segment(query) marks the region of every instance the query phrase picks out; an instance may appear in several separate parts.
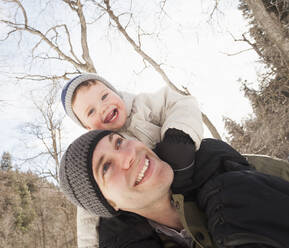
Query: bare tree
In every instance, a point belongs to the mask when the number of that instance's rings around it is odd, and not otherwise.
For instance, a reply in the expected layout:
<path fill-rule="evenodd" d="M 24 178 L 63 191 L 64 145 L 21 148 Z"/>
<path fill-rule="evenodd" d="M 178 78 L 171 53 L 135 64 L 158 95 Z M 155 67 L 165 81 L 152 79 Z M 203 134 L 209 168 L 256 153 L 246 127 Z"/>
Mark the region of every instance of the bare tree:
<path fill-rule="evenodd" d="M 289 132 L 288 125 L 288 108 L 289 104 L 288 99 L 289 79 L 288 75 L 289 69 L 286 59 L 287 53 L 284 57 L 284 51 L 279 44 L 288 45 L 288 41 L 289 35 L 288 31 L 289 15 L 289 4 L 288 0 L 284 0 L 270 1 L 271 0 L 253 1 L 241 0 L 239 7 L 244 17 L 250 24 L 248 32 L 239 41 L 247 42 L 256 52 L 259 56 L 259 60 L 265 67 L 265 72 L 259 74 L 257 79 L 258 89 L 252 88 L 250 83 L 245 80 L 241 80 L 245 97 L 250 101 L 253 111 L 253 115 L 243 120 L 241 124 L 237 123 L 229 118 L 225 118 L 225 126 L 229 134 L 229 139 L 232 146 L 244 153 L 259 153 L 278 157 L 284 159 L 288 159 Z M 280 30 L 284 37 L 278 36 L 281 39 L 274 39 Z M 276 31 L 272 23 L 278 25 L 280 29 Z M 267 16 L 266 21 L 260 22 L 262 16 Z M 254 9 L 258 6 L 261 8 Z"/>
<path fill-rule="evenodd" d="M 270 41 L 277 46 L 280 51 L 281 55 L 284 59 L 285 63 L 286 63 L 288 68 L 289 68 L 289 38 L 288 36 L 282 27 L 279 20 L 278 20 L 272 15 L 267 11 L 262 0 L 245 0 L 249 8 L 253 13 L 255 19 L 265 32 Z M 287 4 L 288 6 L 288 1 Z"/>
<path fill-rule="evenodd" d="M 71 11 L 71 13 L 76 14 L 80 29 L 81 51 L 81 56 L 78 56 L 76 50 L 77 45 L 73 41 L 68 22 L 66 23 L 59 23 L 53 26 L 47 27 L 45 31 L 41 31 L 41 29 L 36 27 L 35 23 L 31 24 L 29 20 L 29 14 L 20 0 L 1 0 L 2 3 L 8 3 L 14 5 L 15 9 L 14 18 L 8 18 L 0 20 L 0 22 L 4 23 L 10 30 L 2 40 L 5 41 L 17 32 L 20 36 L 24 32 L 29 34 L 38 40 L 32 47 L 31 53 L 33 60 L 41 60 L 62 61 L 71 65 L 74 69 L 70 72 L 66 72 L 61 75 L 52 75 L 30 74 L 18 75 L 17 79 L 24 79 L 39 80 L 67 78 L 71 74 L 78 73 L 82 71 L 93 72 L 97 71 L 94 65 L 89 49 L 87 33 L 87 23 L 85 14 L 83 8 L 90 3 L 93 3 L 95 7 L 94 13 L 98 16 L 91 18 L 95 21 L 102 17 L 105 13 L 109 16 L 109 21 L 115 25 L 117 29 L 125 38 L 133 48 L 141 57 L 145 62 L 152 66 L 157 73 L 159 73 L 168 86 L 180 93 L 186 95 L 190 94 L 184 85 L 181 90 L 170 80 L 167 74 L 162 67 L 162 63 L 158 63 L 153 57 L 146 52 L 142 46 L 142 36 L 147 35 L 139 25 L 137 27 L 137 40 L 134 40 L 127 31 L 127 27 L 133 18 L 133 13 L 125 12 L 116 15 L 111 6 L 111 2 L 107 0 L 98 1 L 92 0 L 83 1 L 79 0 L 74 1 L 70 0 L 64 0 L 60 1 L 64 7 L 68 7 Z M 221 137 L 216 129 L 207 116 L 203 112 L 203 120 L 210 131 L 215 138 L 221 139 Z M 122 24 L 120 20 L 120 16 L 127 15 L 131 15 L 127 24 Z M 166 1 L 160 1 L 160 11 L 164 13 Z M 43 44 L 45 44 L 45 52 L 36 53 L 37 49 Z M 21 14 L 22 18 L 17 15 L 18 10 Z M 69 48 L 67 52 L 67 45 Z"/>
<path fill-rule="evenodd" d="M 254 18 L 258 25 L 263 31 L 272 44 L 277 47 L 284 62 L 289 69 L 289 47 L 288 24 L 288 8 L 289 4 L 287 0 L 278 0 L 274 1 L 262 0 L 239 0 L 241 6 L 244 2 L 248 7 L 249 11 L 251 11 Z M 247 42 L 257 53 L 261 57 L 260 51 L 256 49 L 256 46 L 247 39 L 244 33 L 242 41 Z M 220 0 L 214 0 L 214 6 L 212 11 L 210 14 L 210 19 L 218 9 L 220 4 Z M 282 18 L 287 19 L 287 26 L 284 30 L 284 25 L 282 25 Z M 240 41 L 239 39 L 235 41 Z"/>
<path fill-rule="evenodd" d="M 175 84 L 171 81 L 166 73 L 162 68 L 161 63 L 157 63 L 147 52 L 145 52 L 142 46 L 142 28 L 138 28 L 137 33 L 138 40 L 136 41 L 130 36 L 126 29 L 128 24 L 125 26 L 121 24 L 119 17 L 127 13 L 122 13 L 118 15 L 115 14 L 111 7 L 110 0 L 104 0 L 102 4 L 94 0 L 93 1 L 97 7 L 98 6 L 101 9 L 106 12 L 111 20 L 116 26 L 116 27 L 137 53 L 141 56 L 143 60 L 151 65 L 157 73 L 159 73 L 168 86 L 181 94 L 186 95 L 190 94 L 186 87 L 182 86 L 182 90 L 178 89 Z M 203 121 L 211 132 L 212 136 L 218 139 L 222 139 L 220 135 L 215 127 L 206 115 L 202 112 L 202 117 Z M 165 2 L 160 5 L 163 12 L 164 6 Z"/>
<path fill-rule="evenodd" d="M 1 160 L 1 164 L 0 166 L 1 170 L 8 171 L 12 169 L 12 163 L 11 154 L 8 152 L 3 152 Z"/>
<path fill-rule="evenodd" d="M 22 128 L 22 132 L 30 138 L 31 137 L 40 143 L 42 148 L 40 149 L 36 149 L 37 153 L 32 155 L 29 157 L 24 159 L 25 162 L 29 162 L 36 158 L 46 156 L 48 162 L 48 165 L 51 164 L 52 168 L 46 165 L 44 168 L 38 168 L 40 175 L 47 177 L 51 177 L 58 182 L 58 171 L 60 164 L 60 159 L 62 155 L 62 123 L 64 116 L 59 114 L 58 107 L 59 103 L 58 98 L 59 85 L 57 82 L 53 82 L 53 84 L 49 86 L 49 90 L 47 94 L 43 99 L 39 100 L 33 100 L 35 106 L 40 116 L 40 120 L 32 120 L 31 122 L 27 122 Z M 53 163 L 50 163 L 49 163 L 52 159 Z"/>
<path fill-rule="evenodd" d="M 80 27 L 81 51 L 81 57 L 75 52 L 76 44 L 74 44 L 67 24 L 57 24 L 48 28 L 44 31 L 42 31 L 29 22 L 29 16 L 24 6 L 20 0 L 0 0 L 4 3 L 8 3 L 14 6 L 16 13 L 14 14 L 14 18 L 6 19 L 1 19 L 0 22 L 6 25 L 10 30 L 2 40 L 4 41 L 17 32 L 20 36 L 20 41 L 22 32 L 26 32 L 38 39 L 38 41 L 32 46 L 31 54 L 33 59 L 44 60 L 56 60 L 70 63 L 74 67 L 74 71 L 70 72 L 65 72 L 64 74 L 56 76 L 56 75 L 51 76 L 34 74 L 30 75 L 26 74 L 22 77 L 19 77 L 20 80 L 25 78 L 37 80 L 48 79 L 58 79 L 62 78 L 66 80 L 69 75 L 79 71 L 96 72 L 93 62 L 90 55 L 87 39 L 87 25 L 83 11 L 83 6 L 80 0 L 75 1 L 63 0 L 61 2 L 68 6 L 72 12 L 76 14 Z M 41 53 L 37 55 L 36 51 L 42 44 L 43 42 L 47 46 L 45 54 Z M 21 11 L 22 18 L 18 17 L 17 11 Z M 67 46 L 69 47 L 68 52 L 67 51 Z"/>

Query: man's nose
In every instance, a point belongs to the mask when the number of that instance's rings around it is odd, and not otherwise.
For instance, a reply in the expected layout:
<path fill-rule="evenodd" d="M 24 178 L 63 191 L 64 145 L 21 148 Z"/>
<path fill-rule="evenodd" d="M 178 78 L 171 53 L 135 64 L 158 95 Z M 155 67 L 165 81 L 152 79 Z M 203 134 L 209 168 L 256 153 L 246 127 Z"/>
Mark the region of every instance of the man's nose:
<path fill-rule="evenodd" d="M 128 169 L 132 166 L 135 160 L 135 149 L 133 145 L 133 142 L 127 140 L 127 142 L 124 142 L 126 143 L 122 145 L 118 151 L 120 159 L 119 161 L 120 163 L 120 168 L 123 169 L 127 170 Z"/>

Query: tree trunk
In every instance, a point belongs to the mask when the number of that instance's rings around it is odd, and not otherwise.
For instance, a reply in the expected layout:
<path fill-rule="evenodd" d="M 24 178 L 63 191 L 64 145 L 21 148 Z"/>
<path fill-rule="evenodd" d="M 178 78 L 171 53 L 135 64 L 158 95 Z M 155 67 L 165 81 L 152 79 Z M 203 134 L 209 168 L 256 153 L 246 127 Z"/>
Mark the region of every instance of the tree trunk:
<path fill-rule="evenodd" d="M 43 240 L 42 241 L 42 247 L 45 248 L 46 248 L 46 235 L 45 230 L 46 232 L 45 227 L 45 223 L 43 211 L 41 210 L 40 216 L 41 224 L 41 228 Z"/>
<path fill-rule="evenodd" d="M 285 33 L 282 29 L 280 23 L 279 23 L 273 18 L 271 16 L 267 11 L 262 1 L 263 0 L 245 0 L 249 8 L 253 13 L 254 17 L 258 24 L 259 25 L 261 26 L 272 43 L 276 45 L 280 51 L 282 56 L 286 64 L 288 68 L 289 66 L 289 38 L 287 37 L 286 37 Z"/>
<path fill-rule="evenodd" d="M 205 124 L 211 133 L 214 138 L 217 139 L 222 140 L 221 136 L 220 135 L 215 127 L 212 123 L 207 116 L 207 115 L 202 112 L 202 119 Z"/>

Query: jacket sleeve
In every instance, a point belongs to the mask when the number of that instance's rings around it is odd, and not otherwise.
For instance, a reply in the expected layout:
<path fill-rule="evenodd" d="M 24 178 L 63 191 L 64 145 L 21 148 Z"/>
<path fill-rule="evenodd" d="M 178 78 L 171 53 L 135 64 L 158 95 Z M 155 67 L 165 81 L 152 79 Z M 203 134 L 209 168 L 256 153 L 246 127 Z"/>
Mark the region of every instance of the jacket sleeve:
<path fill-rule="evenodd" d="M 188 134 L 192 138 L 195 143 L 197 149 L 199 148 L 201 141 L 203 137 L 203 129 L 202 116 L 197 101 L 193 96 L 189 95 L 185 96 L 178 93 L 174 91 L 167 87 L 165 87 L 153 94 L 142 94 L 139 98 L 138 96 L 139 105 L 142 103 L 146 117 L 153 123 L 161 127 L 161 140 L 163 139 L 166 131 L 170 128 L 174 128 L 182 131 Z M 147 108 L 147 111 L 144 109 Z"/>
<path fill-rule="evenodd" d="M 264 247 L 285 247 L 289 242 L 288 229 L 289 231 L 289 218 L 288 214 L 289 202 L 289 184 L 280 178 L 260 173 L 254 170 L 243 170 L 239 171 L 230 171 L 211 178 L 199 189 L 197 199 L 200 209 L 205 211 L 208 221 L 208 228 L 213 240 L 217 243 L 223 243 L 224 247 L 250 247 L 249 244 L 264 244 Z M 262 247 L 262 245 L 256 247 Z"/>
<path fill-rule="evenodd" d="M 99 247 L 99 237 L 98 233 L 99 217 L 97 216 L 92 215 L 80 207 L 77 207 L 77 238 L 78 248 L 95 248 Z"/>

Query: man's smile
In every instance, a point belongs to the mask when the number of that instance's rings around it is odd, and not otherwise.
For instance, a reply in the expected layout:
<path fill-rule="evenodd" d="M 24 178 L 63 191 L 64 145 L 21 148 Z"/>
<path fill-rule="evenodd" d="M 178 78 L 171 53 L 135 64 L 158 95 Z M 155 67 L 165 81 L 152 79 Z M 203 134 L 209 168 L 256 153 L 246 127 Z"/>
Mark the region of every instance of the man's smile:
<path fill-rule="evenodd" d="M 136 186 L 141 184 L 147 180 L 151 175 L 153 170 L 152 169 L 152 163 L 151 159 L 147 156 L 145 156 L 144 162 L 142 168 L 139 172 L 138 174 L 134 185 Z"/>
<path fill-rule="evenodd" d="M 144 175 L 149 166 L 149 161 L 146 157 L 145 162 L 145 163 L 142 169 L 139 173 L 137 177 L 137 179 L 135 183 L 135 185 L 137 185 L 141 182 L 144 177 Z"/>

